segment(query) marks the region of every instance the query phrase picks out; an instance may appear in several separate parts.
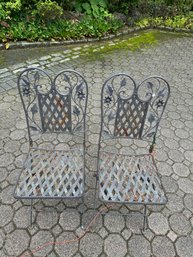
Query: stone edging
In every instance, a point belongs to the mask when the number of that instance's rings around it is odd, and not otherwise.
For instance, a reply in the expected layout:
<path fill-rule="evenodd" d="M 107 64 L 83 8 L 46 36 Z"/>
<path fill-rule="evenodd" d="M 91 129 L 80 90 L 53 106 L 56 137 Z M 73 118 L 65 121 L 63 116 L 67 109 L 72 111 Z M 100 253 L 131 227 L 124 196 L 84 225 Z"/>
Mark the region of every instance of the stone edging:
<path fill-rule="evenodd" d="M 9 49 L 27 48 L 38 47 L 42 47 L 47 46 L 45 47 L 54 46 L 66 45 L 73 44 L 78 44 L 92 42 L 103 41 L 117 37 L 130 34 L 134 32 L 140 31 L 148 29 L 154 29 L 176 32 L 193 33 L 193 30 L 190 30 L 182 28 L 174 28 L 163 26 L 146 26 L 142 27 L 126 28 L 120 32 L 114 33 L 116 34 L 111 34 L 107 36 L 100 38 L 92 38 L 76 40 L 57 41 L 53 41 L 33 42 L 22 41 L 18 42 L 10 42 L 9 45 Z M 0 46 L 0 50 L 5 50 L 5 44 L 1 43 Z"/>

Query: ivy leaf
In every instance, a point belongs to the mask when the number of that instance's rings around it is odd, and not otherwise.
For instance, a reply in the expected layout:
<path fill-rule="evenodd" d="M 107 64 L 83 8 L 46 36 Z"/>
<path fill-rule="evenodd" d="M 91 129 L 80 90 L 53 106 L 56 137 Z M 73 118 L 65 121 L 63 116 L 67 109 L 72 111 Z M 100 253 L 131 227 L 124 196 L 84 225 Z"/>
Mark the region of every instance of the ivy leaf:
<path fill-rule="evenodd" d="M 126 85 L 126 79 L 124 78 L 121 82 L 121 87 L 127 86 Z"/>
<path fill-rule="evenodd" d="M 151 82 L 147 82 L 147 88 L 151 90 L 152 92 L 153 88 L 153 83 Z"/>
<path fill-rule="evenodd" d="M 34 126 L 30 126 L 30 130 L 31 129 L 34 131 L 38 131 L 38 129 Z"/>
<path fill-rule="evenodd" d="M 111 97 L 113 93 L 113 88 L 109 85 L 107 85 L 107 88 L 106 93 L 110 95 Z"/>
<path fill-rule="evenodd" d="M 84 82 L 82 81 L 76 88 L 76 93 L 82 90 L 83 90 L 84 86 L 83 87 Z"/>
<path fill-rule="evenodd" d="M 82 125 L 79 125 L 79 126 L 75 128 L 75 132 L 76 131 L 80 132 L 82 129 Z"/>
<path fill-rule="evenodd" d="M 152 133 L 148 133 L 147 136 L 147 137 L 151 137 L 156 133 L 154 132 L 150 132 Z"/>
<path fill-rule="evenodd" d="M 78 106 L 74 106 L 73 111 L 74 114 L 78 116 L 80 115 L 80 110 L 76 107 Z"/>
<path fill-rule="evenodd" d="M 69 77 L 65 74 L 63 74 L 64 78 L 64 81 L 69 82 L 70 81 Z"/>
<path fill-rule="evenodd" d="M 31 110 L 32 114 L 34 114 L 38 112 L 38 108 L 36 103 L 32 106 Z"/>
<path fill-rule="evenodd" d="M 152 124 L 155 120 L 155 118 L 153 114 L 151 113 L 148 118 L 149 123 Z"/>
<path fill-rule="evenodd" d="M 25 86 L 29 87 L 30 86 L 30 82 L 26 79 L 24 77 L 20 78 L 23 80 L 24 84 L 24 85 L 21 86 Z"/>
<path fill-rule="evenodd" d="M 109 131 L 105 130 L 103 130 L 103 133 L 106 135 L 110 135 Z"/>
<path fill-rule="evenodd" d="M 35 74 L 34 73 L 34 78 L 35 80 L 39 80 L 40 78 L 39 72 L 37 70 Z"/>
<path fill-rule="evenodd" d="M 108 122 L 109 122 L 115 118 L 115 116 L 113 112 L 114 111 L 110 111 L 110 113 L 108 115 Z"/>
<path fill-rule="evenodd" d="M 161 90 L 158 92 L 158 97 L 164 97 L 166 92 L 165 93 L 165 88 Z"/>

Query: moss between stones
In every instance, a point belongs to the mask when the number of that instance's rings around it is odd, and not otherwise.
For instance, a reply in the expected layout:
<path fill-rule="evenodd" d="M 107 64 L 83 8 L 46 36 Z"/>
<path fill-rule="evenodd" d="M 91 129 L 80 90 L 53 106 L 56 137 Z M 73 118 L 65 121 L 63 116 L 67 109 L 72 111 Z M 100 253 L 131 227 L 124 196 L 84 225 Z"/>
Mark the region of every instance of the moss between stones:
<path fill-rule="evenodd" d="M 149 47 L 156 44 L 160 43 L 165 40 L 169 40 L 173 38 L 177 38 L 185 36 L 190 36 L 190 34 L 171 32 L 170 33 L 162 31 L 154 30 L 150 30 L 150 31 L 134 33 L 129 36 L 122 36 L 118 38 L 114 39 L 110 41 L 90 43 L 90 45 L 85 48 L 83 47 L 80 49 L 78 54 L 80 57 L 87 56 L 87 58 L 92 59 L 101 58 L 104 54 L 106 55 L 111 52 L 117 50 L 126 49 L 132 51 L 138 50 Z M 70 57 L 71 59 L 73 55 L 77 55 L 77 53 L 72 53 Z"/>

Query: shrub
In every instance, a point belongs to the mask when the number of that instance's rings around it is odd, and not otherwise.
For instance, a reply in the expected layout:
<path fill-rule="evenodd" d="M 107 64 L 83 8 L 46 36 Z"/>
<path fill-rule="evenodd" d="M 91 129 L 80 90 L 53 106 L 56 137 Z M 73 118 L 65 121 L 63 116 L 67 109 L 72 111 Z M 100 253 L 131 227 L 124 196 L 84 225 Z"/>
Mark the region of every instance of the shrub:
<path fill-rule="evenodd" d="M 46 0 L 45 2 L 41 1 L 38 2 L 36 6 L 37 10 L 35 12 L 41 19 L 47 21 L 56 20 L 60 19 L 62 14 L 63 14 L 63 10 L 54 0 L 53 2 L 50 0 Z"/>
<path fill-rule="evenodd" d="M 92 0 L 86 1 L 78 0 L 77 2 L 76 0 L 74 7 L 75 7 L 75 11 L 82 12 L 86 13 L 86 14 L 91 16 L 95 18 L 99 18 L 106 17 L 109 15 L 107 9 L 107 0 Z"/>
<path fill-rule="evenodd" d="M 5 20 L 9 17 L 10 13 L 10 12 L 5 10 L 5 8 L 1 3 L 0 5 L 0 21 L 3 20 Z"/>

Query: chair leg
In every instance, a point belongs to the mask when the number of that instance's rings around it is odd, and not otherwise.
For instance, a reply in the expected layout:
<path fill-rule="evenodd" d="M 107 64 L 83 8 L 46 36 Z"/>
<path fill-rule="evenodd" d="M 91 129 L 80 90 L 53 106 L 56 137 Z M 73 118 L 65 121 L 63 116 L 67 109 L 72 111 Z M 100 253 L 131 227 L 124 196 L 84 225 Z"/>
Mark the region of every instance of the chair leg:
<path fill-rule="evenodd" d="M 84 196 L 83 194 L 82 201 L 82 205 L 80 210 L 82 218 L 81 216 L 81 224 L 80 224 L 82 229 L 84 229 L 83 220 L 84 204 Z"/>
<path fill-rule="evenodd" d="M 30 226 L 32 226 L 32 214 L 33 208 L 32 203 L 33 205 L 33 199 L 31 199 L 30 210 Z"/>
<path fill-rule="evenodd" d="M 146 229 L 147 223 L 147 207 L 145 204 L 144 209 L 144 213 L 143 226 L 143 233 Z"/>
<path fill-rule="evenodd" d="M 94 200 L 94 211 L 96 211 L 96 200 L 97 194 L 98 182 L 98 178 L 96 177 L 95 187 Z"/>

